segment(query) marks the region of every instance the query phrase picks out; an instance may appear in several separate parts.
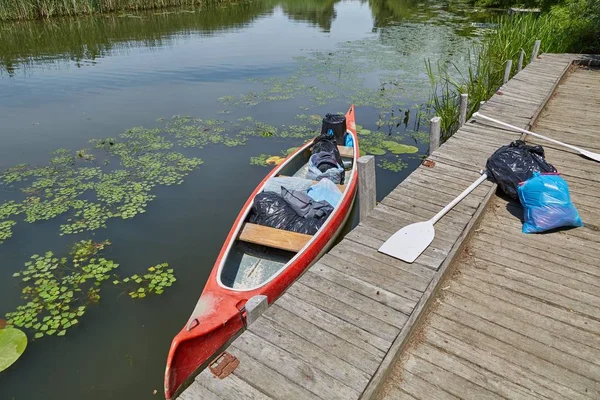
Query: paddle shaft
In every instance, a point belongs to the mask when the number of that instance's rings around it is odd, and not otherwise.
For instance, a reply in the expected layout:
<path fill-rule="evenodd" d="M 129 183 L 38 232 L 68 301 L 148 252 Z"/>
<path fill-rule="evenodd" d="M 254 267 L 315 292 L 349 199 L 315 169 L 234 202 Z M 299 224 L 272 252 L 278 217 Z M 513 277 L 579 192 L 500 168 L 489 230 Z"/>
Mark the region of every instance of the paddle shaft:
<path fill-rule="evenodd" d="M 461 201 L 476 188 L 487 179 L 487 175 L 485 172 L 482 176 L 473 183 L 464 191 L 432 218 L 429 220 L 433 225 L 455 206 Z"/>
<path fill-rule="evenodd" d="M 477 112 L 472 115 L 475 117 L 479 117 L 514 130 L 533 136 L 570 149 L 581 153 L 582 149 L 550 138 L 518 127 L 509 124 L 490 117 L 488 117 Z"/>

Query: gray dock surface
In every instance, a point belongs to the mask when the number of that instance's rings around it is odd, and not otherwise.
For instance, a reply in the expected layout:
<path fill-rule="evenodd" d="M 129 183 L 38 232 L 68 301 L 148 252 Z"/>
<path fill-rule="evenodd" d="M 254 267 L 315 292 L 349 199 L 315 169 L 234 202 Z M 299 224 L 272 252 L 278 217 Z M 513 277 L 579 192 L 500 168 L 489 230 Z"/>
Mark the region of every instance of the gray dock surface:
<path fill-rule="evenodd" d="M 526 235 L 521 233 L 521 206 L 517 203 L 494 196 L 474 234 L 442 287 L 439 295 L 385 383 L 378 399 L 600 399 L 600 164 L 550 143 L 527 139 L 532 142 L 544 145 L 546 157 L 569 183 L 571 196 L 586 226 L 543 235 Z M 600 153 L 600 69 L 577 69 L 565 77 L 536 122 L 534 131 Z M 491 149 L 504 143 L 502 137 L 489 137 L 485 141 Z"/>
<path fill-rule="evenodd" d="M 520 136 L 482 121 L 470 121 L 428 158 L 436 164 L 432 167 L 421 166 L 380 203 L 365 220 L 308 271 L 226 350 L 241 362 L 232 374 L 223 379 L 215 378 L 208 369 L 201 373 L 179 399 L 323 399 L 548 398 L 599 398 L 600 362 L 600 304 L 597 294 L 600 287 L 600 205 L 600 165 L 543 142 L 547 156 L 569 182 L 572 196 L 587 227 L 545 235 L 522 235 L 519 206 L 497 197 L 493 183 L 484 183 L 436 224 L 436 236 L 431 246 L 411 265 L 377 252 L 377 248 L 397 230 L 410 223 L 429 219 L 477 178 L 489 154 Z M 481 113 L 527 129 L 537 123 L 535 130 L 570 143 L 599 150 L 600 71 L 571 66 L 581 56 L 548 54 L 540 57 L 503 86 L 481 109 Z"/>

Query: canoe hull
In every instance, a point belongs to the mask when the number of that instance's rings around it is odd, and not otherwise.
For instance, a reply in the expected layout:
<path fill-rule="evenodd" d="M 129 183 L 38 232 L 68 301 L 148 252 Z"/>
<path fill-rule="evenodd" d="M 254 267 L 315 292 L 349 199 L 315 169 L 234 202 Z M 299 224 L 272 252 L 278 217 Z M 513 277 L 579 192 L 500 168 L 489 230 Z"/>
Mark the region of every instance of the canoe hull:
<path fill-rule="evenodd" d="M 196 307 L 186 325 L 174 339 L 170 348 L 165 375 L 165 397 L 170 400 L 180 394 L 196 375 L 200 372 L 236 337 L 245 329 L 244 304 L 252 297 L 258 295 L 266 295 L 269 305 L 277 298 L 310 266 L 332 245 L 345 224 L 351 212 L 356 194 L 358 174 L 355 168 L 348 182 L 341 202 L 315 237 L 282 270 L 260 287 L 250 290 L 240 290 L 224 287 L 219 281 L 220 267 L 228 254 L 231 244 L 237 237 L 255 197 L 262 189 L 267 180 L 277 175 L 284 164 L 270 172 L 250 196 L 236 220 L 226 240 Z M 352 107 L 346 116 L 348 121 L 348 130 L 353 133 L 355 146 L 354 161 L 358 160 L 359 152 L 356 133 L 354 126 L 354 108 Z M 312 143 L 307 143 L 290 156 L 289 159 L 307 149 Z"/>

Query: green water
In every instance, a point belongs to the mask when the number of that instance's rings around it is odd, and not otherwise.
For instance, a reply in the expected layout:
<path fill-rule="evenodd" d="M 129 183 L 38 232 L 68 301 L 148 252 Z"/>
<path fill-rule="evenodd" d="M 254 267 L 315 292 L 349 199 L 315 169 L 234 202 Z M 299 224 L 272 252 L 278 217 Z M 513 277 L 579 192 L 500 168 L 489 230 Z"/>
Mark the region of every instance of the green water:
<path fill-rule="evenodd" d="M 194 306 L 222 244 L 242 204 L 270 167 L 257 165 L 269 155 L 280 155 L 311 137 L 324 113 L 345 111 L 350 103 L 356 104 L 357 123 L 362 125 L 361 149 L 376 156 L 378 198 L 382 198 L 418 166 L 427 150 L 426 104 L 430 91 L 424 60 L 463 63 L 470 44 L 480 33 L 471 22 L 484 22 L 486 16 L 471 12 L 459 3 L 439 3 L 384 0 L 356 1 L 316 0 L 258 0 L 223 8 L 175 9 L 132 15 L 121 15 L 0 24 L 0 168 L 4 184 L 0 186 L 0 211 L 12 200 L 21 214 L 0 216 L 0 222 L 11 221 L 9 229 L 0 228 L 8 236 L 0 246 L 0 317 L 22 305 L 21 290 L 25 285 L 12 275 L 23 269 L 30 256 L 51 251 L 58 257 L 67 257 L 71 247 L 80 240 L 112 241 L 101 256 L 118 263 L 118 278 L 145 273 L 150 266 L 167 262 L 178 280 L 162 294 L 134 300 L 111 278 L 101 286 L 101 301 L 91 304 L 65 336 L 46 336 L 33 341 L 34 330 L 25 328 L 31 343 L 21 360 L 0 375 L 0 399 L 149 399 L 161 397 L 164 365 L 172 337 L 180 330 Z M 8 184 L 7 179 L 22 162 L 30 165 L 28 174 L 16 173 L 23 181 Z M 40 209 L 32 206 L 32 197 L 45 206 Z M 59 170 L 54 157 L 64 157 Z"/>

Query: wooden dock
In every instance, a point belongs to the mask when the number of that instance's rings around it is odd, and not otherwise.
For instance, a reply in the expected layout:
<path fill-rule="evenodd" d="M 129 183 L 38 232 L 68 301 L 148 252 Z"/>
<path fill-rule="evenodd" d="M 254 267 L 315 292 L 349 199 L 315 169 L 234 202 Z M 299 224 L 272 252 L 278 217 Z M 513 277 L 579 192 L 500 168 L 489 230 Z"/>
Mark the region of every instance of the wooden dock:
<path fill-rule="evenodd" d="M 228 352 L 239 360 L 239 366 L 225 379 L 216 378 L 208 369 L 201 373 L 179 399 L 384 399 L 527 398 L 599 398 L 600 373 L 600 303 L 597 294 L 600 287 L 600 221 L 600 166 L 574 154 L 545 145 L 548 160 L 558 168 L 570 184 L 573 198 L 587 227 L 546 235 L 521 235 L 520 211 L 514 205 L 495 196 L 495 184 L 484 183 L 436 224 L 436 237 L 431 246 L 411 265 L 377 252 L 378 247 L 402 226 L 430 218 L 478 177 L 492 151 L 520 137 L 486 123 L 470 121 L 428 158 L 436 165 L 421 166 L 379 204 L 366 219 L 308 271 L 229 347 Z M 482 108 L 480 112 L 526 129 L 538 122 L 537 130 L 573 144 L 599 149 L 600 71 L 579 69 L 571 64 L 583 57 L 572 55 L 544 55 L 510 80 Z"/>
<path fill-rule="evenodd" d="M 494 196 L 478 227 L 441 287 L 439 295 L 391 373 L 377 399 L 599 399 L 600 393 L 600 164 L 538 139 L 530 141 L 544 146 L 547 158 L 569 183 L 572 198 L 586 227 L 543 235 L 520 234 L 522 209 L 518 203 Z M 565 77 L 535 123 L 535 131 L 565 142 L 600 152 L 600 70 L 576 69 Z M 511 138 L 495 134 L 482 140 L 482 146 L 490 151 Z M 526 98 L 529 91 L 512 89 L 507 86 L 504 93 Z M 485 129 L 485 124 L 477 123 L 477 130 Z"/>

